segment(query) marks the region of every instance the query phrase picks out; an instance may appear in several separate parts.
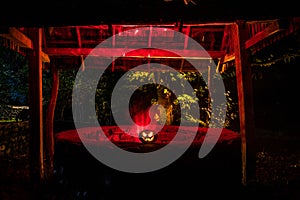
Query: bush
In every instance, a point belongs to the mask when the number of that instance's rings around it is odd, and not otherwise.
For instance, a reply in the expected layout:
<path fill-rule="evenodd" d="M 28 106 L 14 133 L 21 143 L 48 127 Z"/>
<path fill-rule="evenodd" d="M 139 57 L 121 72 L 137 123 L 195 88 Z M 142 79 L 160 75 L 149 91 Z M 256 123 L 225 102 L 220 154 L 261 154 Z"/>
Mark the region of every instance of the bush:
<path fill-rule="evenodd" d="M 0 123 L 0 156 L 15 158 L 26 155 L 28 155 L 29 151 L 29 124 L 28 120 L 23 122 L 18 122 Z"/>

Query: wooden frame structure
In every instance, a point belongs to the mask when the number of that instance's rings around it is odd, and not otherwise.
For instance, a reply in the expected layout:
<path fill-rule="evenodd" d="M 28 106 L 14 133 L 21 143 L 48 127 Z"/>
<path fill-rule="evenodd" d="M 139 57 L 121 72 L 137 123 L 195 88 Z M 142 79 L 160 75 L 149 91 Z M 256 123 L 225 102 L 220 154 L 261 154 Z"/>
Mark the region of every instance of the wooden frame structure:
<path fill-rule="evenodd" d="M 120 32 L 128 26 L 128 23 L 103 23 L 97 24 L 92 20 L 83 22 L 79 20 L 70 26 L 69 20 L 65 20 L 68 25 L 61 23 L 57 26 L 53 25 L 51 20 L 46 26 L 41 26 L 42 22 L 38 21 L 36 26 L 30 25 L 25 22 L 21 22 L 22 26 L 14 21 L 10 24 L 4 26 L 0 31 L 0 37 L 4 38 L 12 42 L 17 46 L 16 50 L 27 55 L 30 62 L 30 69 L 29 73 L 30 87 L 29 93 L 30 97 L 31 123 L 30 151 L 31 159 L 31 175 L 33 180 L 37 182 L 44 180 L 53 170 L 54 143 L 53 124 L 54 113 L 58 91 L 59 80 L 58 71 L 62 69 L 80 65 L 84 58 L 90 53 L 94 46 L 100 42 L 102 36 L 108 37 Z M 249 55 L 255 53 L 298 30 L 300 22 L 298 17 L 281 18 L 273 17 L 266 19 L 253 20 L 249 19 L 241 20 L 236 17 L 234 19 L 220 20 L 201 21 L 201 17 L 194 15 L 190 22 L 185 23 L 180 20 L 172 22 L 172 19 L 162 23 L 156 19 L 137 24 L 137 25 L 158 26 L 162 25 L 184 33 L 188 36 L 195 34 L 210 35 L 214 38 L 215 34 L 221 33 L 220 41 L 217 46 L 214 39 L 208 41 L 207 45 L 211 47 L 208 51 L 212 58 L 219 60 L 218 71 L 225 71 L 228 66 L 235 65 L 236 70 L 239 110 L 240 116 L 241 149 L 242 161 L 241 166 L 242 180 L 242 184 L 246 185 L 250 182 L 255 181 L 255 130 L 253 104 L 253 96 L 251 74 L 251 69 L 249 61 Z M 51 98 L 49 106 L 47 110 L 43 111 L 42 104 L 42 72 L 44 65 L 51 68 L 53 77 Z M 116 41 L 113 41 L 112 48 L 108 49 L 99 49 L 98 54 L 107 57 L 113 57 L 121 52 L 123 47 L 116 47 Z M 136 54 L 125 59 L 126 63 L 137 62 L 138 56 L 145 57 L 137 52 Z M 177 70 L 189 70 L 189 66 L 182 63 L 181 59 Z M 190 49 L 190 55 L 200 56 L 201 52 L 196 52 Z M 128 70 L 125 65 L 120 65 L 119 68 L 123 70 Z M 42 118 L 44 112 L 47 112 L 45 122 Z M 102 32 L 102 35 L 96 34 L 92 35 L 93 31 L 97 33 Z M 148 40 L 151 48 L 151 35 Z M 188 44 L 185 44 L 183 48 L 187 48 Z M 150 53 L 155 56 L 155 51 Z M 84 36 L 84 32 L 89 34 Z M 182 17 L 186 20 L 190 19 Z"/>

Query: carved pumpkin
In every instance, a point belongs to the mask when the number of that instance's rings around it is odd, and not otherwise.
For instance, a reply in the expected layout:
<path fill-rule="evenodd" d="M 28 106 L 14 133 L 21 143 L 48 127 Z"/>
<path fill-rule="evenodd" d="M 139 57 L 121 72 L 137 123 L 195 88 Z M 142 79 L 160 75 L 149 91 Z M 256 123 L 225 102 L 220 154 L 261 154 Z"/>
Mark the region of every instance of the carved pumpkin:
<path fill-rule="evenodd" d="M 150 130 L 144 130 L 140 132 L 139 137 L 140 141 L 143 143 L 152 143 L 156 141 L 158 136 L 154 131 Z"/>

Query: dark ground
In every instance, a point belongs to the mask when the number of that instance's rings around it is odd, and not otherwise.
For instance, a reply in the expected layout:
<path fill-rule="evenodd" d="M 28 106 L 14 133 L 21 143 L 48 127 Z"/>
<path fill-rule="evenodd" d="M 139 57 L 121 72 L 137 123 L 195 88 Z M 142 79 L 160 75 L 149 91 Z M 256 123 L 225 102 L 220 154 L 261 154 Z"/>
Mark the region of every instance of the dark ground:
<path fill-rule="evenodd" d="M 56 152 L 63 152 L 60 157 L 56 156 L 55 164 L 55 176 L 53 180 L 35 187 L 30 184 L 28 176 L 29 170 L 28 156 L 13 158 L 0 158 L 0 200 L 27 200 L 31 199 L 46 200 L 87 200 L 114 199 L 120 197 L 124 199 L 149 199 L 161 197 L 177 199 L 188 199 L 207 196 L 220 198 L 243 199 L 253 199 L 257 198 L 277 200 L 281 199 L 286 200 L 296 200 L 300 199 L 300 157 L 299 138 L 294 135 L 290 136 L 272 133 L 262 130 L 257 145 L 259 150 L 256 157 L 256 175 L 257 181 L 246 186 L 241 185 L 239 152 L 228 155 L 233 149 L 239 147 L 234 145 L 228 149 L 220 148 L 215 151 L 203 161 L 193 162 L 193 157 L 188 157 L 194 153 L 192 150 L 185 156 L 166 168 L 157 172 L 145 174 L 130 174 L 118 172 L 102 165 L 97 162 L 91 156 L 87 156 L 85 149 L 68 144 L 57 144 L 56 148 Z M 221 155 L 227 154 L 226 158 Z"/>

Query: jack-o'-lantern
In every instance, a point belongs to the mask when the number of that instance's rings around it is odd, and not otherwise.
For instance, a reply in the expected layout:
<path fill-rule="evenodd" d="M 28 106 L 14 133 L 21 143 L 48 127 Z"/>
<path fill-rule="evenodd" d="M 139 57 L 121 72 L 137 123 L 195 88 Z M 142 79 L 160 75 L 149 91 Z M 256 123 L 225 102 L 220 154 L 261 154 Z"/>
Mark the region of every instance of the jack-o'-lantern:
<path fill-rule="evenodd" d="M 139 138 L 142 143 L 154 143 L 157 139 L 158 136 L 154 131 L 150 130 L 144 130 L 139 133 Z"/>

